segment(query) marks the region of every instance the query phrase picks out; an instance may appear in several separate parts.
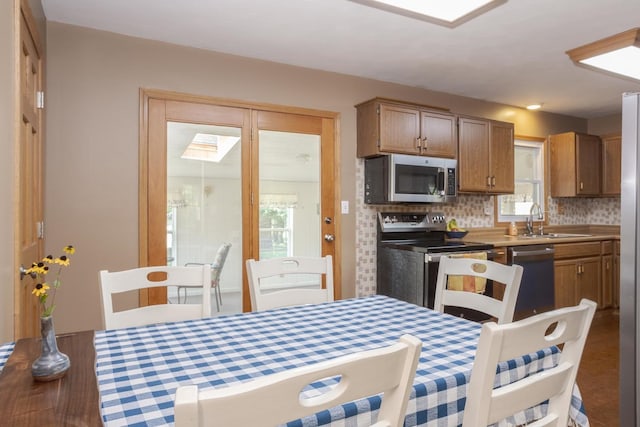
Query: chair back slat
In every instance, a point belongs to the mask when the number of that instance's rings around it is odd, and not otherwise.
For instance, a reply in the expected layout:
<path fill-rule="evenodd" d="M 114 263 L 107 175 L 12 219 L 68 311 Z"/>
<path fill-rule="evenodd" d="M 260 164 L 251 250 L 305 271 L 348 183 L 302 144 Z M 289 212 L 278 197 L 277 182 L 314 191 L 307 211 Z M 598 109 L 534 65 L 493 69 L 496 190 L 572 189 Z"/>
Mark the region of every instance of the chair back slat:
<path fill-rule="evenodd" d="M 211 316 L 211 302 L 209 297 L 211 286 L 211 268 L 209 263 L 201 266 L 189 267 L 156 266 L 139 268 L 116 272 L 100 271 L 100 277 L 103 317 L 106 329 L 122 328 L 171 321 L 189 320 Z M 196 304 L 164 304 L 140 307 L 121 311 L 114 311 L 113 296 L 120 293 L 151 288 L 161 286 L 178 286 L 201 287 L 203 294 L 202 303 Z"/>
<path fill-rule="evenodd" d="M 507 324 L 498 324 L 491 322 L 483 324 L 470 381 L 464 410 L 463 427 L 472 427 L 489 425 L 548 400 L 548 411 L 545 417 L 529 425 L 538 426 L 567 426 L 572 395 L 578 368 L 588 333 L 597 304 L 584 298 L 578 306 L 559 309 Z M 556 366 L 533 374 L 504 386 L 494 389 L 497 363 L 556 346 L 561 344 L 562 348 Z"/>
<path fill-rule="evenodd" d="M 436 311 L 444 312 L 446 306 L 452 306 L 468 308 L 485 313 L 495 318 L 499 324 L 511 322 L 513 318 L 523 272 L 523 267 L 519 265 L 506 265 L 487 260 L 468 258 L 452 258 L 448 256 L 441 256 L 437 277 L 434 307 Z M 505 285 L 505 291 L 502 299 L 500 300 L 486 294 L 469 291 L 448 289 L 449 279 L 455 276 L 478 278 L 485 280 L 491 280 L 495 283 L 501 283 Z"/>
<path fill-rule="evenodd" d="M 292 257 L 269 259 L 257 261 L 252 259 L 247 260 L 246 265 L 253 311 L 259 311 L 286 306 L 330 302 L 334 300 L 332 257 L 328 255 L 324 257 Z M 305 275 L 311 274 L 316 275 L 320 278 L 324 277 L 324 285 L 319 288 L 299 288 L 273 289 L 265 292 L 263 280 L 277 276 L 282 276 Z"/>
<path fill-rule="evenodd" d="M 398 342 L 390 346 L 351 354 L 311 365 L 284 371 L 232 386 L 213 390 L 198 391 L 197 386 L 184 386 L 177 388 L 175 404 L 175 427 L 215 425 L 230 427 L 272 427 L 352 401 L 383 392 L 381 407 L 376 425 L 398 427 L 403 425 L 421 350 L 422 344 L 420 340 L 410 335 L 403 335 Z M 326 393 L 311 397 L 303 397 L 300 392 L 308 385 L 319 380 L 339 377 L 339 383 Z"/>

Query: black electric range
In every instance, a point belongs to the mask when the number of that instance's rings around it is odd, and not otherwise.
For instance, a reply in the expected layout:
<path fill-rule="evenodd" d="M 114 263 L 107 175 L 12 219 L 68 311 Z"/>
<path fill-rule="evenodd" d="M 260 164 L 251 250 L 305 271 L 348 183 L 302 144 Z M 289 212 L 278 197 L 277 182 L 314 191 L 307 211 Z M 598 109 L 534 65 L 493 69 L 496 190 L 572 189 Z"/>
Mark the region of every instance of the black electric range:
<path fill-rule="evenodd" d="M 493 245 L 479 242 L 473 242 L 457 239 L 447 239 L 445 234 L 446 224 L 445 214 L 439 212 L 419 213 L 387 212 L 379 212 L 377 224 L 377 293 L 385 295 L 430 308 L 434 307 L 435 287 L 440 256 L 451 253 L 472 252 L 486 252 L 488 260 L 494 257 Z M 483 320 L 465 310 L 452 312 L 452 314 Z M 487 283 L 486 294 L 492 294 L 492 283 Z"/>

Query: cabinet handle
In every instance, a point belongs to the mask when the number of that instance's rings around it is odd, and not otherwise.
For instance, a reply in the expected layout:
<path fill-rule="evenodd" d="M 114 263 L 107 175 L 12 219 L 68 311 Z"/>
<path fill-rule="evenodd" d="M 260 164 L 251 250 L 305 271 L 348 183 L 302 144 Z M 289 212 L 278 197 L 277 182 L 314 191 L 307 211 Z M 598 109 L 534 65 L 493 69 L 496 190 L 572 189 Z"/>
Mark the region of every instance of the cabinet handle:
<path fill-rule="evenodd" d="M 420 150 L 421 150 L 422 146 L 421 145 L 421 141 L 420 137 L 417 137 L 416 140 L 416 148 Z"/>
<path fill-rule="evenodd" d="M 491 177 L 489 176 L 487 176 L 487 187 L 491 187 Z"/>
<path fill-rule="evenodd" d="M 427 150 L 428 147 L 427 142 L 427 137 L 425 137 L 427 136 L 423 137 L 422 141 L 422 145 L 423 149 Z"/>
<path fill-rule="evenodd" d="M 491 179 L 491 186 L 494 187 L 495 187 L 496 183 L 496 179 L 495 176 L 492 176 Z"/>
<path fill-rule="evenodd" d="M 580 190 L 583 190 L 584 186 L 583 182 L 580 182 L 579 186 Z"/>

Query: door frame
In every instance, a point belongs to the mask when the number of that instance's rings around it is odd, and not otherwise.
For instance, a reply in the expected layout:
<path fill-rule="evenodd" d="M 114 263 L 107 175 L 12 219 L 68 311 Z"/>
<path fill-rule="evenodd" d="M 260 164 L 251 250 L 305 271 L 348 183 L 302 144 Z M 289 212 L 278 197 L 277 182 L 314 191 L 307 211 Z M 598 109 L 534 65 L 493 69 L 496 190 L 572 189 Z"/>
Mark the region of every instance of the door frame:
<path fill-rule="evenodd" d="M 340 200 L 339 121 L 339 113 L 319 110 L 261 103 L 252 103 L 236 100 L 195 95 L 162 90 L 141 88 L 139 92 L 140 111 L 139 116 L 139 267 L 166 263 L 166 251 L 163 244 L 166 236 L 152 233 L 151 210 L 162 208 L 158 205 L 150 206 L 149 201 L 152 193 L 165 195 L 154 199 L 166 205 L 166 169 L 160 171 L 149 168 L 150 158 L 153 154 L 153 141 L 162 141 L 166 148 L 166 128 L 163 134 L 154 134 L 154 130 L 149 125 L 153 114 L 160 115 L 164 114 L 163 119 L 156 115 L 155 119 L 198 122 L 197 117 L 172 117 L 173 114 L 153 106 L 154 103 L 163 103 L 178 102 L 201 104 L 212 107 L 225 107 L 245 109 L 251 118 L 256 118 L 255 111 L 260 111 L 310 116 L 322 119 L 321 129 L 332 139 L 330 145 L 332 150 L 329 154 L 333 161 L 332 175 L 333 201 L 323 199 L 321 203 L 332 203 L 331 208 L 334 213 L 330 234 L 334 234 L 336 240 L 332 241 L 334 258 L 334 295 L 336 299 L 341 299 L 341 231 Z M 254 240 L 251 225 L 256 222 L 255 209 L 248 209 L 243 214 L 243 244 L 242 255 L 243 261 L 255 257 L 259 250 L 259 242 Z M 139 306 L 166 303 L 166 288 L 162 287 L 140 292 L 139 299 Z M 254 178 L 255 173 L 252 169 L 247 176 L 243 171 L 242 194 L 243 208 L 251 205 L 251 192 L 255 187 Z M 245 135 L 243 129 L 243 147 L 242 160 L 243 168 L 252 162 L 251 156 L 255 155 L 253 146 L 256 135 Z M 243 311 L 251 311 L 246 269 L 242 268 Z M 250 131 L 255 123 L 246 123 L 246 129 Z M 322 234 L 325 234 L 326 226 L 322 221 Z M 328 242 L 323 241 L 323 255 Z"/>
<path fill-rule="evenodd" d="M 37 92 L 44 92 L 45 78 L 45 50 L 36 20 L 27 0 L 15 0 L 16 11 L 15 22 L 17 35 L 15 45 L 15 80 L 16 84 L 15 101 L 16 108 L 15 139 L 15 157 L 14 228 L 15 232 L 14 239 L 13 301 L 14 315 L 13 334 L 15 339 L 38 336 L 39 330 L 40 305 L 37 299 L 31 294 L 32 281 L 27 277 L 22 278 L 19 272 L 20 265 L 26 268 L 43 257 L 44 245 L 44 177 L 45 111 L 43 105 L 37 105 Z M 23 47 L 25 43 L 30 44 L 29 49 L 36 57 L 37 63 L 23 63 Z M 31 80 L 25 76 L 21 67 L 35 64 L 37 71 L 36 79 Z M 33 138 L 24 138 L 25 133 L 35 128 L 37 132 L 31 134 Z M 26 140 L 33 146 L 27 149 L 23 146 Z M 29 123 L 29 129 L 25 131 L 25 123 Z"/>

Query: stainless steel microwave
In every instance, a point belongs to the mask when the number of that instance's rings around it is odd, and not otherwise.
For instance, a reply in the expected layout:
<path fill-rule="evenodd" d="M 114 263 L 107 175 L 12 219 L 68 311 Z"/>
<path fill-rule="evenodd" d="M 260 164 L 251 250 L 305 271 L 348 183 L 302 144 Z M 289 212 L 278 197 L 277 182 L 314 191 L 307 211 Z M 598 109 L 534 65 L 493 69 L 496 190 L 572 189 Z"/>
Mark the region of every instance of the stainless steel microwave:
<path fill-rule="evenodd" d="M 365 172 L 364 201 L 368 204 L 413 203 L 442 203 L 455 201 L 457 194 L 457 160 L 449 159 L 397 154 L 391 154 L 365 159 Z"/>

